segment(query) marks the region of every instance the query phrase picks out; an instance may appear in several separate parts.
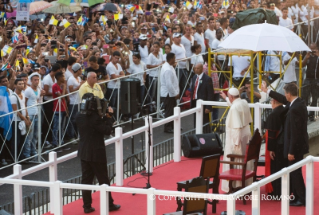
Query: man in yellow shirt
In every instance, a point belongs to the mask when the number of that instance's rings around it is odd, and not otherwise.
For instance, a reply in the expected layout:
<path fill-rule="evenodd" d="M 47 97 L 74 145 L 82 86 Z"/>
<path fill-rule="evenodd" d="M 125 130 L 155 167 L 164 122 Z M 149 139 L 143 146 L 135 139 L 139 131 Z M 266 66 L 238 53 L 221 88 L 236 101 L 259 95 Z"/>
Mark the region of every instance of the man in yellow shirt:
<path fill-rule="evenodd" d="M 87 76 L 87 81 L 80 87 L 79 91 L 79 95 L 82 100 L 82 96 L 86 93 L 93 93 L 93 94 L 101 99 L 105 98 L 104 97 L 103 90 L 102 92 L 101 88 L 99 84 L 97 84 L 97 76 L 95 72 L 89 72 Z"/>

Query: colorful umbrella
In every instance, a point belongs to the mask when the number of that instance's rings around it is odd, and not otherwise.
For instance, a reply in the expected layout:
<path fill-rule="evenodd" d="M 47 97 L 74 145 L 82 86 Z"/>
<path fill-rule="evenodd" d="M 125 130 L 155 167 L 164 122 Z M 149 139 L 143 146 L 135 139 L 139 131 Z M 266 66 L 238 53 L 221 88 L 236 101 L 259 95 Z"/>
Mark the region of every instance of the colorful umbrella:
<path fill-rule="evenodd" d="M 92 9 L 92 12 L 101 11 L 108 11 L 117 12 L 118 10 L 118 9 L 115 4 L 111 3 L 102 3 L 104 4 L 100 4 L 96 6 Z"/>
<path fill-rule="evenodd" d="M 51 4 L 45 1 L 35 1 L 37 2 L 32 2 L 30 5 L 30 15 L 34 14 L 35 13 L 41 12 L 43 10 L 52 6 Z"/>
<path fill-rule="evenodd" d="M 59 14 L 72 13 L 77 12 L 82 10 L 80 6 L 68 6 L 61 4 L 56 1 L 54 1 L 50 3 L 51 5 L 52 6 L 43 10 L 44 13 Z"/>
<path fill-rule="evenodd" d="M 90 7 L 100 3 L 102 3 L 105 1 L 103 0 L 58 0 L 58 3 L 63 4 L 69 6 L 69 5 L 73 6 L 77 6 Z"/>

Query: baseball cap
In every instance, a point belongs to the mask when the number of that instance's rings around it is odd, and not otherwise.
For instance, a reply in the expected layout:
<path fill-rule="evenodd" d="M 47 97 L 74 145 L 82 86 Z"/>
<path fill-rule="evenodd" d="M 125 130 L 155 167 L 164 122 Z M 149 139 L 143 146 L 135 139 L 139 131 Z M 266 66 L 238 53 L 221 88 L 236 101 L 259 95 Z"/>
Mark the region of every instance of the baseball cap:
<path fill-rule="evenodd" d="M 147 40 L 147 35 L 143 34 L 142 33 L 139 37 L 140 40 Z"/>
<path fill-rule="evenodd" d="M 79 70 L 80 68 L 81 70 L 81 65 L 78 63 L 74 63 L 76 64 L 72 65 L 72 70 L 75 72 Z"/>
<path fill-rule="evenodd" d="M 40 65 L 37 63 L 36 62 L 33 66 L 33 70 L 39 70 L 40 69 Z"/>
<path fill-rule="evenodd" d="M 176 38 L 182 36 L 180 33 L 174 33 L 173 36 L 173 38 Z"/>

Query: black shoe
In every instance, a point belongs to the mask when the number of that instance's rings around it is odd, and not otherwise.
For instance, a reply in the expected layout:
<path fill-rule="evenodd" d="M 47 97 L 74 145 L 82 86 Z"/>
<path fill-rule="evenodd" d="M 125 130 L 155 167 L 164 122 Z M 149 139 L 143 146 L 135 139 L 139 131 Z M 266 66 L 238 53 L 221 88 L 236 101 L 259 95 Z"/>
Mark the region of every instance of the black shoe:
<path fill-rule="evenodd" d="M 173 133 L 175 132 L 171 129 L 165 129 L 164 132 L 167 133 Z"/>
<path fill-rule="evenodd" d="M 290 202 L 290 206 L 305 206 L 305 203 L 304 203 L 299 200 L 298 200 L 294 202 Z"/>
<path fill-rule="evenodd" d="M 119 205 L 114 204 L 110 206 L 109 207 L 109 211 L 114 211 L 120 209 L 121 206 Z"/>
<path fill-rule="evenodd" d="M 84 208 L 84 213 L 90 213 L 95 211 L 95 208 L 91 207 L 89 208 Z"/>

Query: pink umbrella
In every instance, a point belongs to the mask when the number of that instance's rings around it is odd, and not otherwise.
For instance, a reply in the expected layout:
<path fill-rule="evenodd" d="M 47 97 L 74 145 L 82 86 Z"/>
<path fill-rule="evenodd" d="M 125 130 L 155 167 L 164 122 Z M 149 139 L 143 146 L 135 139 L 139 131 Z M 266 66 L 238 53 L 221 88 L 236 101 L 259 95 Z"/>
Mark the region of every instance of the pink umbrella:
<path fill-rule="evenodd" d="M 32 2 L 30 5 L 30 15 L 32 15 L 32 14 L 40 12 L 45 9 L 52 6 L 51 4 L 45 1 L 35 1 L 37 2 Z"/>

